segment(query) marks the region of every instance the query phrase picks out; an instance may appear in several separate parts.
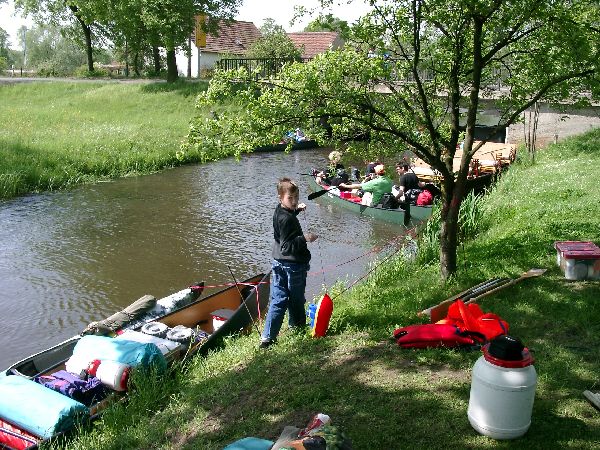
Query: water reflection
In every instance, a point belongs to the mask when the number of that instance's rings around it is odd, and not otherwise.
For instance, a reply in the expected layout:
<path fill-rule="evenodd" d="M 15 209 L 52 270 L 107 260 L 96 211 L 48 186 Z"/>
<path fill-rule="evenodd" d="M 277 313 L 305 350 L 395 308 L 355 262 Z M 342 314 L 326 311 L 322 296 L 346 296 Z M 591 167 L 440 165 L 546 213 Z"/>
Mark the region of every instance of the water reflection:
<path fill-rule="evenodd" d="M 0 368 L 77 333 L 89 322 L 110 315 L 146 293 L 161 297 L 201 279 L 211 286 L 231 282 L 229 266 L 238 280 L 269 269 L 272 234 L 272 214 L 277 201 L 275 185 L 280 176 L 289 176 L 299 181 L 302 199 L 310 207 L 299 217 L 303 228 L 317 233 L 321 238 L 310 246 L 313 256 L 307 290 L 309 298 L 320 293 L 323 285 L 331 285 L 339 278 L 353 280 L 362 274 L 372 257 L 360 258 L 341 266 L 335 264 L 355 259 L 374 246 L 388 241 L 402 231 L 401 227 L 374 221 L 331 206 L 324 197 L 312 203 L 307 201 L 307 184 L 299 174 L 325 163 L 327 150 L 285 153 L 264 153 L 198 166 L 188 166 L 152 175 L 81 187 L 73 191 L 30 196 L 0 204 L 0 303 L 3 309 L 0 319 Z"/>

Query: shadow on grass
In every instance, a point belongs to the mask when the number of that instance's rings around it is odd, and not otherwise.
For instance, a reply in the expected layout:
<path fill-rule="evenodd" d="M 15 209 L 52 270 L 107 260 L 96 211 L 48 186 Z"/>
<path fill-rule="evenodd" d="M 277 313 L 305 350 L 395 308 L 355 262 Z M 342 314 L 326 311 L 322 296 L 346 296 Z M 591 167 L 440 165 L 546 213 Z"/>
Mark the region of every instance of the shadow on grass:
<path fill-rule="evenodd" d="M 185 97 L 194 96 L 207 90 L 208 86 L 208 82 L 204 81 L 195 81 L 179 80 L 174 83 L 159 82 L 146 84 L 140 87 L 142 92 L 151 94 L 154 93 L 173 92 Z"/>
<path fill-rule="evenodd" d="M 574 442 L 582 439 L 582 433 L 598 434 L 578 418 L 561 416 L 556 410 L 560 409 L 554 400 L 546 398 L 536 400 L 531 430 L 521 439 L 507 443 L 498 443 L 478 435 L 470 426 L 466 415 L 470 388 L 470 372 L 463 370 L 453 370 L 443 364 L 416 362 L 423 352 L 401 350 L 391 343 L 363 346 L 348 353 L 340 352 L 340 337 L 325 340 L 295 339 L 279 343 L 285 347 L 257 353 L 247 364 L 191 384 L 185 391 L 176 408 L 163 411 L 151 420 L 152 424 L 141 433 L 137 430 L 118 430 L 119 442 L 108 448 L 121 448 L 124 442 L 132 446 L 159 448 L 167 442 L 179 448 L 221 449 L 229 443 L 245 436 L 254 436 L 275 440 L 287 424 L 302 427 L 318 411 L 331 415 L 333 421 L 353 442 L 353 449 L 434 448 L 474 448 L 483 446 L 519 448 L 548 448 L 558 442 Z M 471 366 L 479 355 L 454 353 Z M 167 425 L 183 422 L 187 425 L 179 428 Z M 429 351 L 433 355 L 447 350 Z M 164 435 L 165 428 L 170 429 L 169 436 Z"/>

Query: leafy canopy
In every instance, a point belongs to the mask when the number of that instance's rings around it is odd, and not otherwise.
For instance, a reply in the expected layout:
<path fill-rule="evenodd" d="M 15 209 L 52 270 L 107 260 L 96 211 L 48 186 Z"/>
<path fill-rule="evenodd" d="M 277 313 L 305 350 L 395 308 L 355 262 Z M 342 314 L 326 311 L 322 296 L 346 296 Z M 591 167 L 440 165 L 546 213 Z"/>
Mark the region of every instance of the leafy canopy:
<path fill-rule="evenodd" d="M 273 19 L 268 18 L 264 22 L 260 29 L 261 33 L 261 37 L 248 49 L 247 56 L 250 58 L 286 58 L 297 59 L 301 57 L 302 51 L 296 47 L 283 28 L 275 23 Z"/>
<path fill-rule="evenodd" d="M 193 121 L 188 146 L 210 155 L 248 151 L 258 144 L 272 142 L 292 127 L 300 126 L 323 144 L 338 145 L 359 134 L 370 138 L 367 147 L 375 147 L 380 155 L 392 155 L 408 148 L 443 175 L 440 248 L 441 274 L 446 277 L 455 272 L 459 209 L 466 192 L 466 181 L 473 154 L 483 144 L 474 142 L 474 130 L 478 120 L 480 97 L 494 98 L 498 109 L 498 130 L 520 120 L 522 113 L 538 101 L 584 103 L 599 93 L 600 32 L 598 26 L 600 7 L 597 0 L 572 0 L 565 2 L 544 0 L 371 0 L 372 10 L 353 27 L 349 42 L 343 50 L 326 52 L 308 63 L 288 65 L 275 78 L 251 82 L 252 77 L 243 71 L 217 74 L 206 93 L 198 99 L 201 104 L 214 105 L 224 101 L 235 106 L 215 117 L 199 118 Z M 461 140 L 464 144 L 458 172 L 454 173 L 453 160 Z"/>

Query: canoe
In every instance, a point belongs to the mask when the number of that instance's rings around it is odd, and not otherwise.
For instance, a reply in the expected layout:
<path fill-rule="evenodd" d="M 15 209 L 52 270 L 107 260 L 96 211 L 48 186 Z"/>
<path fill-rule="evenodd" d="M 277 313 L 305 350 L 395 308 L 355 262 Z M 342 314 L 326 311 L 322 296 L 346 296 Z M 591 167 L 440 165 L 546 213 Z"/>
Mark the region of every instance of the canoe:
<path fill-rule="evenodd" d="M 267 306 L 269 298 L 269 274 L 260 274 L 239 283 L 240 289 L 234 285 L 223 289 L 211 295 L 201 298 L 158 318 L 152 318 L 147 322 L 158 322 L 163 323 L 172 328 L 179 325 L 200 330 L 208 334 L 208 338 L 193 347 L 189 353 L 206 352 L 217 347 L 221 338 L 245 328 L 262 315 Z M 64 364 L 71 355 L 81 335 L 76 335 L 52 347 L 23 359 L 6 369 L 6 375 L 18 375 L 30 378 L 51 373 L 64 368 Z M 211 318 L 211 312 L 223 309 L 231 311 L 229 319 L 215 332 Z M 136 325 L 133 330 L 138 331 L 145 325 L 136 321 Z M 173 295 L 192 290 L 188 288 Z M 244 296 L 243 303 L 240 290 Z M 124 325 L 123 330 L 130 329 Z"/>
<path fill-rule="evenodd" d="M 244 281 L 225 288 L 211 295 L 199 299 L 182 307 L 130 330 L 125 329 L 121 337 L 128 341 L 128 335 L 149 336 L 140 332 L 143 327 L 155 321 L 171 328 L 181 326 L 194 329 L 194 337 L 188 345 L 170 341 L 169 354 L 162 350 L 167 362 L 177 361 L 195 354 L 204 354 L 219 347 L 226 336 L 248 330 L 256 320 L 266 312 L 269 299 L 269 281 L 270 273 L 257 275 Z M 97 336 L 74 336 L 44 351 L 37 353 L 10 366 L 0 377 L 0 384 L 5 384 L 6 380 L 18 378 L 41 387 L 27 378 L 43 375 L 48 375 L 65 369 L 65 365 L 73 353 L 77 343 Z M 13 417 L 4 413 L 0 406 L 0 448 L 37 448 L 31 445 L 31 431 L 17 428 Z M 94 419 L 112 401 L 122 398 L 122 393 L 113 392 L 108 399 L 89 406 L 89 414 L 78 419 L 70 429 L 74 429 L 85 420 Z M 3 432 L 12 438 L 19 440 L 14 434 L 24 433 L 26 437 L 18 444 L 24 447 L 14 447 L 5 443 L 2 436 Z M 37 444 L 45 440 L 41 437 L 34 435 Z M 153 342 L 139 339 L 137 342 Z M 99 339 L 111 339 L 105 336 Z"/>
<path fill-rule="evenodd" d="M 80 334 L 76 335 L 49 348 L 29 356 L 17 362 L 9 367 L 5 372 L 10 375 L 18 375 L 32 378 L 41 374 L 46 374 L 53 371 L 71 356 L 74 347 L 85 332 L 85 331 Z M 197 283 L 197 286 L 189 287 L 176 292 L 157 301 L 155 307 L 146 314 L 139 318 L 134 319 L 120 328 L 124 330 L 140 328 L 147 321 L 153 320 L 157 317 L 155 311 L 163 310 L 166 312 L 173 312 L 165 305 L 173 305 L 174 307 L 188 305 L 198 300 L 202 293 L 202 289 L 203 283 Z M 147 317 L 146 321 L 143 317 Z"/>
<path fill-rule="evenodd" d="M 303 140 L 305 141 L 293 142 L 291 149 L 294 150 L 300 150 L 320 148 L 318 142 L 314 140 Z M 256 147 L 252 152 L 264 152 L 285 151 L 287 147 L 287 143 L 279 143 L 275 144 Z"/>
<path fill-rule="evenodd" d="M 410 206 L 408 217 L 405 210 L 401 208 L 391 209 L 385 209 L 378 206 L 375 207 L 371 206 L 361 205 L 360 202 L 350 199 L 341 197 L 339 189 L 329 189 L 331 191 L 321 197 L 336 205 L 361 215 L 388 222 L 408 226 L 427 220 L 432 215 L 432 206 Z M 309 189 L 315 192 L 327 188 L 316 183 L 314 176 L 308 176 Z"/>

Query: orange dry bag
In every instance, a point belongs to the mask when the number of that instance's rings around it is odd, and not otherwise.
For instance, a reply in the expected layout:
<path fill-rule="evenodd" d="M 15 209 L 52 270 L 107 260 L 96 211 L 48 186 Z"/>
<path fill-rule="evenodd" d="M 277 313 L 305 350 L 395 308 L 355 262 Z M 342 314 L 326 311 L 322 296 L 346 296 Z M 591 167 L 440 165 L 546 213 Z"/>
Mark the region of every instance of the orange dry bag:
<path fill-rule="evenodd" d="M 333 310 L 333 303 L 329 295 L 326 293 L 323 297 L 318 303 L 315 316 L 313 329 L 312 333 L 313 337 L 325 337 Z"/>

